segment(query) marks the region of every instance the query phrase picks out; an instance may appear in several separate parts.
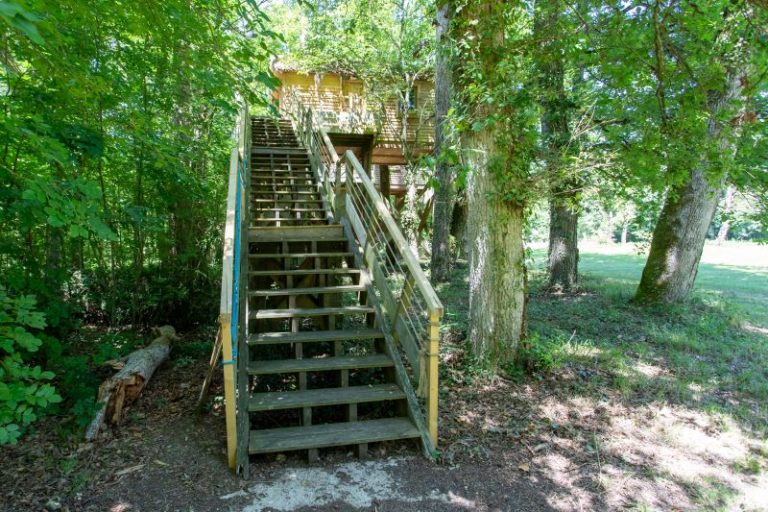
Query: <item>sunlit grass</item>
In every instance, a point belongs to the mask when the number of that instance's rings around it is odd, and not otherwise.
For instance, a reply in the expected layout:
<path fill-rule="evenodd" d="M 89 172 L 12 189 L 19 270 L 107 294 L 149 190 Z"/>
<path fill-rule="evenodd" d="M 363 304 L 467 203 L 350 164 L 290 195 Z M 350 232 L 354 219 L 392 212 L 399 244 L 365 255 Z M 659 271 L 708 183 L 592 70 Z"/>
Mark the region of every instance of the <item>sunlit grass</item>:
<path fill-rule="evenodd" d="M 544 277 L 545 251 L 535 249 L 532 254 L 529 322 L 534 358 L 540 371 L 549 371 L 566 365 L 586 374 L 584 390 L 597 392 L 603 385 L 615 390 L 626 399 L 635 402 L 681 403 L 713 413 L 726 413 L 761 431 L 768 429 L 768 370 L 765 363 L 768 359 L 768 256 L 768 248 L 741 244 L 737 247 L 709 248 L 700 267 L 694 293 L 690 301 L 684 305 L 643 308 L 631 302 L 645 262 L 644 256 L 633 252 L 631 248 L 590 246 L 580 249 L 580 289 L 572 295 L 552 296 L 540 292 Z M 451 283 L 439 286 L 438 291 L 446 307 L 444 322 L 446 330 L 466 332 L 468 308 L 466 264 L 460 264 L 453 272 Z M 727 256 L 739 259 L 728 262 Z"/>

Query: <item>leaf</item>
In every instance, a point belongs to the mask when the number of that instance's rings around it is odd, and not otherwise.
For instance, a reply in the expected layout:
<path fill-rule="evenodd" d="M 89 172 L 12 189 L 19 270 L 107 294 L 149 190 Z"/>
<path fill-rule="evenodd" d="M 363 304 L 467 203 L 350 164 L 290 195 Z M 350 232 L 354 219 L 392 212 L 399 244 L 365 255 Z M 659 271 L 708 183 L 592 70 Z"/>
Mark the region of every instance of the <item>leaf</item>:
<path fill-rule="evenodd" d="M 529 473 L 530 471 L 530 467 L 529 463 L 522 463 L 518 465 L 518 469 L 526 473 Z"/>

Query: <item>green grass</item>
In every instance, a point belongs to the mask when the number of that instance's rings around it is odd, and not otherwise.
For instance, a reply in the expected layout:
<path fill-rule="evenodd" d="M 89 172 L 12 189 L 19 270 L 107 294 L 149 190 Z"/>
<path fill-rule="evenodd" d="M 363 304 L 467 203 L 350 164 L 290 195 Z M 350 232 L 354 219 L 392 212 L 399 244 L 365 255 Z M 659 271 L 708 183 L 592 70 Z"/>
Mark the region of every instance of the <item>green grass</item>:
<path fill-rule="evenodd" d="M 579 291 L 570 295 L 554 296 L 542 292 L 544 252 L 534 251 L 530 275 L 529 325 L 533 348 L 532 358 L 542 373 L 567 366 L 582 377 L 583 392 L 597 392 L 608 387 L 632 403 L 655 402 L 684 404 L 715 414 L 730 414 L 746 427 L 768 432 L 768 366 L 768 267 L 713 264 L 703 263 L 700 268 L 694 293 L 690 301 L 683 305 L 645 308 L 630 303 L 646 260 L 640 255 L 582 252 L 580 262 L 581 281 Z M 451 282 L 437 288 L 446 308 L 444 324 L 452 332 L 466 332 L 468 304 L 467 293 L 467 266 L 459 264 L 453 272 Z"/>

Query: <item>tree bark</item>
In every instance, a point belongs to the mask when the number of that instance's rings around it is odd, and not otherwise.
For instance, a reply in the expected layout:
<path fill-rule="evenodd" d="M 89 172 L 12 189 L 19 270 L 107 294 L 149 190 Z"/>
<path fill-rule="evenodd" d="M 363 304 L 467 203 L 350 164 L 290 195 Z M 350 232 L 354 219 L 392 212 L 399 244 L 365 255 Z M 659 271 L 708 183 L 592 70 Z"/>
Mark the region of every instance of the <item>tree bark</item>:
<path fill-rule="evenodd" d="M 706 235 L 717 207 L 719 187 L 712 187 L 701 170 L 693 170 L 686 184 L 669 192 L 654 232 L 650 251 L 636 295 L 636 300 L 640 302 L 679 302 L 689 295 L 693 287 Z"/>
<path fill-rule="evenodd" d="M 516 361 L 518 349 L 526 334 L 527 302 L 527 280 L 523 234 L 525 209 L 523 202 L 510 200 L 505 191 L 513 192 L 513 183 L 520 183 L 520 170 L 511 167 L 510 156 L 515 148 L 507 144 L 500 146 L 499 142 L 505 132 L 502 122 L 487 122 L 497 115 L 497 108 L 486 101 L 471 100 L 472 95 L 465 95 L 469 102 L 467 106 L 479 123 L 466 132 L 462 142 L 464 163 L 467 167 L 467 232 L 469 243 L 469 335 L 475 355 L 492 368 Z M 478 61 L 472 63 L 482 71 L 489 92 L 493 94 L 505 86 L 497 81 L 498 66 L 504 44 L 506 25 L 498 16 L 499 12 L 498 4 L 491 0 L 484 0 L 471 3 L 461 11 L 462 21 L 471 27 L 481 20 L 476 29 L 470 29 L 474 34 Z M 474 87 L 474 77 L 464 82 L 468 88 Z"/>
<path fill-rule="evenodd" d="M 169 325 L 158 328 L 159 335 L 151 344 L 128 355 L 119 372 L 100 385 L 97 403 L 103 405 L 86 431 L 86 438 L 89 442 L 95 438 L 103 424 L 118 425 L 121 419 L 123 408 L 135 400 L 151 378 L 157 368 L 168 358 L 171 351 L 171 343 L 178 339 L 173 328 Z"/>
<path fill-rule="evenodd" d="M 466 199 L 463 191 L 457 195 L 452 214 L 450 233 L 454 238 L 456 242 L 456 250 L 455 258 L 468 258 L 467 217 L 468 216 Z"/>
<path fill-rule="evenodd" d="M 523 237 L 524 207 L 501 199 L 496 188 L 495 179 L 489 169 L 489 156 L 498 154 L 492 130 L 486 129 L 466 137 L 466 146 L 473 151 L 467 151 L 466 161 L 470 170 L 467 182 L 468 208 L 467 228 L 469 243 L 469 298 L 470 338 L 476 355 L 494 365 L 512 362 L 516 357 L 518 345 L 526 333 L 527 283 Z"/>
<path fill-rule="evenodd" d="M 559 198 L 553 198 L 550 202 L 550 226 L 548 256 L 549 288 L 558 291 L 569 291 L 576 285 L 578 277 L 577 271 L 578 265 L 578 214 L 569 203 Z"/>
<path fill-rule="evenodd" d="M 733 185 L 729 185 L 725 195 L 725 202 L 723 212 L 723 220 L 718 231 L 716 240 L 718 245 L 720 245 L 727 240 L 730 228 L 730 215 L 733 209 L 733 203 L 736 190 Z"/>
<path fill-rule="evenodd" d="M 720 163 L 714 163 L 705 157 L 689 174 L 688 181 L 669 191 L 653 235 L 650 252 L 634 300 L 643 303 L 665 303 L 680 302 L 689 296 L 694 284 L 707 233 L 714 215 L 725 175 L 721 175 L 718 182 L 713 185 L 708 180 L 706 173 L 713 166 L 719 167 Z M 707 132 L 708 140 L 724 160 L 728 160 L 727 152 L 735 151 L 732 142 L 724 131 L 723 123 L 717 120 L 730 103 L 741 95 L 745 81 L 741 73 L 729 72 L 724 92 L 709 92 L 707 105 L 710 115 Z"/>
<path fill-rule="evenodd" d="M 380 181 L 380 192 L 384 199 L 386 204 L 389 205 L 389 197 L 391 193 L 391 177 L 389 165 L 379 165 Z"/>
<path fill-rule="evenodd" d="M 452 84 L 449 40 L 446 36 L 450 26 L 453 6 L 449 0 L 438 6 L 436 20 L 436 40 L 437 52 L 435 66 L 435 146 L 434 151 L 436 159 L 435 170 L 437 180 L 434 209 L 432 241 L 431 268 L 431 279 L 433 283 L 443 282 L 447 279 L 451 264 L 450 239 L 451 224 L 455 198 L 452 169 L 446 160 L 444 150 L 447 144 L 447 132 L 446 119 L 450 106 L 452 94 Z"/>
<path fill-rule="evenodd" d="M 558 24 L 562 9 L 560 1 L 556 0 L 536 1 L 534 25 L 534 38 L 542 49 L 542 55 L 537 59 L 540 93 L 540 101 L 542 109 L 541 128 L 547 174 L 551 183 L 549 252 L 548 257 L 549 288 L 558 291 L 569 291 L 577 283 L 578 247 L 578 192 L 580 188 L 576 178 L 566 176 L 564 155 L 571 141 L 568 111 L 570 107 L 565 88 L 565 66 L 561 49 L 561 40 L 558 36 Z"/>

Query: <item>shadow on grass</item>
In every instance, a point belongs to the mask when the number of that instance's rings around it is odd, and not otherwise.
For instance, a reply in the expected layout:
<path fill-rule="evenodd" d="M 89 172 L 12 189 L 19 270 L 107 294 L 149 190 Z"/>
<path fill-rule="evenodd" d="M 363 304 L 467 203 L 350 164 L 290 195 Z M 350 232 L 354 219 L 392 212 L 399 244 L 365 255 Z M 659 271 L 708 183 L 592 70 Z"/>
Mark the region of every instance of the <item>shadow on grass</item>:
<path fill-rule="evenodd" d="M 532 271 L 529 324 L 537 373 L 509 387 L 509 394 L 531 388 L 535 390 L 514 405 L 516 415 L 529 419 L 545 431 L 556 423 L 559 430 L 544 435 L 553 453 L 539 455 L 543 461 L 566 453 L 567 465 L 588 467 L 591 471 L 578 471 L 571 468 L 558 478 L 557 464 L 548 469 L 543 479 L 570 498 L 588 492 L 588 507 L 600 509 L 617 507 L 610 497 L 617 487 L 626 488 L 622 506 L 631 505 L 638 511 L 653 507 L 686 506 L 674 503 L 677 498 L 703 510 L 723 510 L 742 489 L 742 471 L 735 469 L 752 450 L 739 439 L 724 449 L 721 444 L 731 421 L 751 436 L 764 437 L 768 429 L 766 406 L 768 399 L 768 335 L 745 325 L 768 325 L 768 279 L 763 273 L 729 267 L 703 265 L 694 298 L 685 305 L 645 308 L 630 303 L 643 265 L 642 258 L 623 255 L 582 255 L 583 280 L 578 293 L 556 296 L 542 293 L 543 273 Z M 450 283 L 437 289 L 446 307 L 447 351 L 458 348 L 468 352 L 462 333 L 466 333 L 468 305 L 466 264 L 457 266 Z M 613 444 L 600 463 L 599 450 L 589 444 L 603 438 Z M 615 430 L 623 415 L 634 417 L 624 433 Z M 493 401 L 494 389 L 479 392 L 477 402 Z M 708 419 L 722 427 L 717 433 L 700 424 Z M 645 421 L 638 416 L 661 410 L 662 417 Z M 664 409 L 691 412 L 664 419 Z M 471 380 L 472 368 L 462 368 L 462 375 Z M 685 444 L 696 438 L 704 448 Z M 604 419 L 598 410 L 610 402 Z M 633 438 L 623 446 L 622 435 Z M 582 422 L 578 410 L 588 411 Z M 711 455 L 723 451 L 716 461 Z"/>

